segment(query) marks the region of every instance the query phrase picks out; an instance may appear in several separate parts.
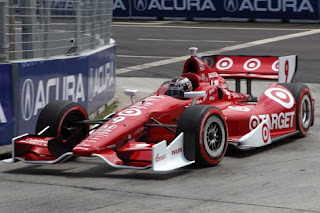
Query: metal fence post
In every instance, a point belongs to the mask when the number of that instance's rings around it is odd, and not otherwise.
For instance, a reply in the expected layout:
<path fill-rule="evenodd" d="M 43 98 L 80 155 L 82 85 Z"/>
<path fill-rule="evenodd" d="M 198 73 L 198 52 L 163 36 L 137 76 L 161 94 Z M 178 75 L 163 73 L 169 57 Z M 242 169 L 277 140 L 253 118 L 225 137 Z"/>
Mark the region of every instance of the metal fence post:
<path fill-rule="evenodd" d="M 32 1 L 35 1 L 33 0 L 28 0 L 26 1 L 22 1 L 21 3 L 22 21 L 22 41 L 23 57 L 24 59 L 28 59 L 33 58 L 33 27 L 34 25 L 32 16 L 35 14 L 32 14 Z"/>
<path fill-rule="evenodd" d="M 90 19 L 91 17 L 91 29 L 90 27 L 91 35 L 90 44 L 90 48 L 93 49 L 96 47 L 95 37 L 96 33 L 97 21 L 97 0 L 92 0 L 91 3 L 92 3 L 91 8 Z"/>
<path fill-rule="evenodd" d="M 14 0 L 9 0 L 9 5 L 8 9 L 9 13 L 8 16 L 9 14 L 8 23 L 9 21 L 8 32 L 9 32 L 8 35 L 9 53 L 9 60 L 14 60 L 16 59 L 15 48 L 15 21 L 14 4 Z"/>
<path fill-rule="evenodd" d="M 50 1 L 48 0 L 43 0 L 44 14 L 44 24 L 43 41 L 43 53 L 44 57 L 48 57 L 48 37 L 49 33 L 50 19 Z"/>
<path fill-rule="evenodd" d="M 7 20 L 7 0 L 0 0 L 0 63 L 3 63 L 8 61 L 8 55 L 7 53 L 8 49 L 7 30 L 6 26 Z"/>
<path fill-rule="evenodd" d="M 82 33 L 85 33 L 87 29 L 88 16 L 87 5 L 87 0 L 81 0 L 81 29 L 80 29 Z"/>
<path fill-rule="evenodd" d="M 113 8 L 113 0 L 108 0 L 108 3 L 106 11 L 106 18 L 107 22 L 106 25 L 105 36 L 104 38 L 105 44 L 109 44 L 110 43 L 111 33 L 112 18 Z"/>
<path fill-rule="evenodd" d="M 74 46 L 76 47 L 75 52 L 76 53 L 80 52 L 81 44 L 81 32 L 80 34 L 81 28 L 81 0 L 77 0 L 79 1 L 75 1 L 75 8 L 76 24 L 75 41 Z"/>

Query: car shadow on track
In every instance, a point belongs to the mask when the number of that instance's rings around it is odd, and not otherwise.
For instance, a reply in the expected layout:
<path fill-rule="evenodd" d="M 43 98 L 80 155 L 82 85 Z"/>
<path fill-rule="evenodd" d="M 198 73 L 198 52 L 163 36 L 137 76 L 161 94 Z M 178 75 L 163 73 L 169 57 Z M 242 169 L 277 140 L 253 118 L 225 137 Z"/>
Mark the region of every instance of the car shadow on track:
<path fill-rule="evenodd" d="M 154 172 L 150 169 L 144 170 L 120 169 L 115 169 L 107 165 L 99 162 L 95 164 L 83 162 L 76 162 L 79 160 L 75 159 L 75 160 L 65 162 L 60 164 L 52 165 L 26 165 L 22 167 L 14 169 L 4 171 L 1 173 L 20 175 L 43 176 L 47 178 L 50 176 L 58 177 L 79 178 L 101 178 L 124 179 L 147 180 L 166 180 L 177 177 L 183 175 L 192 171 L 192 166 L 187 167 L 168 172 Z"/>
<path fill-rule="evenodd" d="M 284 146 L 291 143 L 298 142 L 299 142 L 298 138 L 296 136 L 292 136 L 292 137 L 287 138 L 284 140 L 280 140 L 282 141 L 275 142 L 266 146 L 255 148 L 251 150 L 246 151 L 237 149 L 231 145 L 229 145 L 226 153 L 226 156 L 233 158 L 244 158 L 252 156 L 271 150 L 276 149 L 282 146 Z"/>

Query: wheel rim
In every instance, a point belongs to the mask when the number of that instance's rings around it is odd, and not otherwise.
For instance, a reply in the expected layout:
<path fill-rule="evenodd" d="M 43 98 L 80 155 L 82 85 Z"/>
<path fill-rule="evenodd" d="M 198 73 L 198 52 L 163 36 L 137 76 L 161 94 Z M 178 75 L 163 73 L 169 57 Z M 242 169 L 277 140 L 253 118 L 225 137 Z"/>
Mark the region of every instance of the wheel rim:
<path fill-rule="evenodd" d="M 222 153 L 224 149 L 225 143 L 224 145 L 225 137 L 225 133 L 223 124 L 219 118 L 215 117 L 210 117 L 207 121 L 204 127 L 203 137 L 203 141 L 206 152 L 213 158 L 219 157 Z"/>
<path fill-rule="evenodd" d="M 301 102 L 300 115 L 300 117 L 301 123 L 304 129 L 305 129 L 309 128 L 311 121 L 311 103 L 310 99 L 308 95 L 304 95 L 304 96 Z"/>
<path fill-rule="evenodd" d="M 82 120 L 86 119 L 85 118 L 83 114 L 77 111 L 74 111 L 67 115 L 62 124 L 61 129 L 61 136 L 65 139 L 67 139 L 80 128 L 84 128 L 84 135 L 86 131 L 86 125 L 76 125 L 71 122 Z"/>

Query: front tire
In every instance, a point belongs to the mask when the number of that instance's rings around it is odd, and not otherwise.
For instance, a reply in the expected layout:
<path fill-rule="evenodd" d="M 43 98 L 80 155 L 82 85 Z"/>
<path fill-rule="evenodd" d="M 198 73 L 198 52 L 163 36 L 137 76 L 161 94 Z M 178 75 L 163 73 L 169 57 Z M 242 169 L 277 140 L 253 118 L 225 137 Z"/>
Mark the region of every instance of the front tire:
<path fill-rule="evenodd" d="M 296 128 L 299 132 L 298 137 L 304 137 L 307 133 L 309 129 L 313 122 L 312 102 L 310 88 L 309 90 L 308 86 L 302 83 L 284 83 L 280 85 L 286 88 L 291 92 L 295 99 L 296 103 Z"/>
<path fill-rule="evenodd" d="M 198 105 L 196 106 L 191 106 L 186 109 L 181 116 L 178 123 L 177 132 L 178 134 L 184 131 L 184 149 L 185 155 L 188 160 L 195 160 L 197 165 L 204 166 L 214 166 L 218 164 L 222 159 L 225 154 L 227 147 L 227 138 L 228 138 L 226 122 L 222 113 L 218 108 L 212 106 Z"/>
<path fill-rule="evenodd" d="M 36 135 L 46 127 L 49 126 L 49 129 L 45 131 L 41 136 L 52 137 L 62 136 L 63 139 L 67 139 L 74 133 L 82 127 L 82 134 L 81 138 L 85 138 L 88 134 L 89 125 L 75 124 L 73 123 L 76 121 L 88 120 L 88 116 L 86 110 L 79 104 L 74 102 L 63 100 L 59 100 L 48 103 L 45 107 L 41 112 L 38 118 L 36 126 Z"/>

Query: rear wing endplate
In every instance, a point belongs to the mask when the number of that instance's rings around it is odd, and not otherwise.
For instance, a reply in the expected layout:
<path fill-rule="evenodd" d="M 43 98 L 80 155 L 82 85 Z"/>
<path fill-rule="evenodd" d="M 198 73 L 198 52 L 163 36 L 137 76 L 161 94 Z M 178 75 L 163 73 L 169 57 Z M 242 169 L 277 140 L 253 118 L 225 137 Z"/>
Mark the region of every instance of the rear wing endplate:
<path fill-rule="evenodd" d="M 278 80 L 279 83 L 290 83 L 292 80 L 297 69 L 297 56 L 295 55 L 279 57 L 277 56 L 243 56 L 214 55 L 210 56 L 205 56 L 201 59 L 206 62 L 210 66 L 214 72 L 216 72 L 221 76 L 225 78 L 244 79 L 273 80 Z"/>

